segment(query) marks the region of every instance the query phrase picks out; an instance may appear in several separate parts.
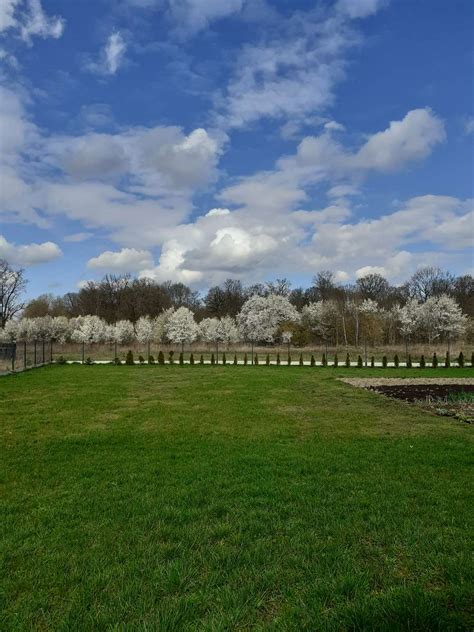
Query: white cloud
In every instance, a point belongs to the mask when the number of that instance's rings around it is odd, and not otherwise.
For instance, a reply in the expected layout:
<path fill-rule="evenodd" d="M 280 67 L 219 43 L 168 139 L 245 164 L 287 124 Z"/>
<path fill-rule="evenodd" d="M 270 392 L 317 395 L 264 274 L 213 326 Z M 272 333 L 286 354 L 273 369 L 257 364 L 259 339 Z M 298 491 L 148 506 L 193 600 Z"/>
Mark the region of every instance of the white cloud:
<path fill-rule="evenodd" d="M 345 131 L 345 126 L 335 121 L 330 121 L 326 123 L 325 122 L 324 128 L 329 131 Z"/>
<path fill-rule="evenodd" d="M 110 34 L 104 46 L 101 50 L 97 61 L 90 61 L 86 64 L 85 68 L 91 72 L 103 75 L 115 75 L 119 69 L 123 64 L 125 60 L 125 55 L 127 48 L 127 44 L 123 36 L 120 32 L 116 31 Z"/>
<path fill-rule="evenodd" d="M 474 134 L 474 117 L 470 117 L 472 118 L 467 119 L 465 123 L 465 133 L 469 135 L 470 134 Z"/>
<path fill-rule="evenodd" d="M 244 6 L 245 0 L 168 0 L 168 10 L 172 17 L 180 26 L 181 30 L 193 33 L 208 27 L 211 22 L 221 19 L 240 12 Z"/>
<path fill-rule="evenodd" d="M 60 248 L 54 243 L 49 241 L 40 244 L 34 243 L 23 245 L 17 245 L 7 241 L 3 235 L 0 235 L 0 258 L 6 259 L 9 263 L 14 265 L 31 266 L 37 264 L 46 263 L 54 260 L 62 255 Z"/>
<path fill-rule="evenodd" d="M 145 250 L 140 250 L 125 248 L 119 251 L 105 251 L 95 258 L 91 258 L 88 262 L 88 267 L 94 269 L 101 268 L 109 270 L 124 272 L 136 272 L 152 265 L 153 261 L 151 253 Z"/>
<path fill-rule="evenodd" d="M 210 210 L 206 213 L 206 217 L 221 216 L 229 215 L 230 214 L 230 210 L 226 208 L 215 208 Z"/>
<path fill-rule="evenodd" d="M 56 16 L 48 17 L 43 10 L 40 0 L 1 0 L 0 5 L 0 32 L 5 32 L 10 31 L 18 35 L 25 42 L 30 44 L 32 37 L 51 38 L 57 39 L 63 34 L 65 23 L 63 19 Z"/>
<path fill-rule="evenodd" d="M 384 6 L 387 2 L 387 0 L 338 0 L 336 8 L 337 10 L 353 19 L 367 17 L 374 14 Z"/>
<path fill-rule="evenodd" d="M 87 240 L 92 238 L 95 234 L 91 232 L 78 232 L 80 233 L 76 233 L 68 235 L 63 238 L 63 241 L 71 243 L 79 243 Z"/>

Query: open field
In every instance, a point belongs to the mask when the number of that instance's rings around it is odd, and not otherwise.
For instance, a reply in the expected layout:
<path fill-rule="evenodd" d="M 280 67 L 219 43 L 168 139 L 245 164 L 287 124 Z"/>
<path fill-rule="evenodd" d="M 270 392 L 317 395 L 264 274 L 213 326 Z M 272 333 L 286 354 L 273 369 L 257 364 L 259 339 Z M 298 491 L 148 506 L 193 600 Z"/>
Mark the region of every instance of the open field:
<path fill-rule="evenodd" d="M 358 377 L 361 370 L 272 367 L 88 366 L 50 366 L 0 379 L 1 473 L 1 630 L 323 630 L 469 630 L 473 628 L 473 427 L 338 381 L 337 377 Z M 420 376 L 419 369 L 364 369 L 364 377 Z M 425 369 L 422 377 L 474 377 L 474 369 Z"/>

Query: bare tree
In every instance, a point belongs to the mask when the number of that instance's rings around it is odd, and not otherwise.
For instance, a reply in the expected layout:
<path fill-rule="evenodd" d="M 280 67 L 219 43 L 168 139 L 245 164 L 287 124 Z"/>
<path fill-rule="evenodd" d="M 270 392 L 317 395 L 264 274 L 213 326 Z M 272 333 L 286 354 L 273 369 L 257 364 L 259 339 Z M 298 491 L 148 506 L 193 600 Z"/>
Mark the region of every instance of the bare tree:
<path fill-rule="evenodd" d="M 434 296 L 439 296 L 443 294 L 452 294 L 454 287 L 454 277 L 448 272 L 443 271 L 440 268 L 429 266 L 418 269 L 408 282 L 408 286 L 410 297 L 424 302 Z"/>
<path fill-rule="evenodd" d="M 14 270 L 5 259 L 0 259 L 0 327 L 3 328 L 5 324 L 24 308 L 24 304 L 22 300 L 22 296 L 25 290 L 27 282 L 24 277 L 24 272 L 22 269 Z"/>
<path fill-rule="evenodd" d="M 387 298 L 390 292 L 390 286 L 387 280 L 381 275 L 376 273 L 372 273 L 359 278 L 356 283 L 357 290 L 361 295 L 363 299 L 369 299 L 380 302 Z"/>

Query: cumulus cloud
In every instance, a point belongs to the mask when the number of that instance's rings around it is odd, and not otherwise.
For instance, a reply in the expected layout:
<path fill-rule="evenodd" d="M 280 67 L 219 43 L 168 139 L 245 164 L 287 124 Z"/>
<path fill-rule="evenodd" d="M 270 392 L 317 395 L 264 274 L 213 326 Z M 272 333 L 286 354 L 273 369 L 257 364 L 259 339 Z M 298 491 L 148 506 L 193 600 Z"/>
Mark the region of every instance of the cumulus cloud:
<path fill-rule="evenodd" d="M 65 23 L 61 17 L 54 16 L 50 17 L 45 14 L 40 0 L 3 0 L 0 4 L 0 32 L 12 32 L 17 35 L 26 43 L 30 44 L 33 37 L 48 38 L 59 38 L 63 34 Z"/>
<path fill-rule="evenodd" d="M 173 19 L 179 24 L 181 30 L 193 33 L 208 27 L 211 22 L 221 19 L 240 12 L 244 6 L 245 0 L 168 0 L 168 10 Z"/>
<path fill-rule="evenodd" d="M 125 248 L 119 251 L 105 251 L 98 256 L 89 260 L 87 264 L 89 268 L 95 269 L 99 268 L 119 272 L 136 272 L 152 265 L 153 261 L 151 253 L 145 250 L 138 250 L 129 248 Z"/>
<path fill-rule="evenodd" d="M 6 259 L 9 263 L 14 265 L 29 266 L 53 261 L 63 254 L 57 244 L 49 241 L 40 244 L 34 243 L 23 245 L 17 245 L 7 241 L 3 235 L 0 235 L 0 258 Z"/>

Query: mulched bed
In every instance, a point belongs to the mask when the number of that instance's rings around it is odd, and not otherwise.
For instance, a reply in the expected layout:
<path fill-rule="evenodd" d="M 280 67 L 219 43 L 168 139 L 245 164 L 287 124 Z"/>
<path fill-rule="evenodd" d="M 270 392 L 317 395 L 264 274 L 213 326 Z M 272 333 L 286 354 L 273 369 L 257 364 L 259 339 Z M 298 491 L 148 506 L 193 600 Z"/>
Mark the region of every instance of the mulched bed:
<path fill-rule="evenodd" d="M 414 385 L 407 384 L 403 385 L 385 386 L 387 385 L 369 386 L 367 388 L 393 398 L 400 399 L 407 401 L 412 402 L 434 399 L 442 400 L 446 398 L 451 394 L 458 393 L 474 393 L 474 385 L 466 384 L 461 385 L 457 384 L 442 385 L 438 384 L 426 385 Z"/>

